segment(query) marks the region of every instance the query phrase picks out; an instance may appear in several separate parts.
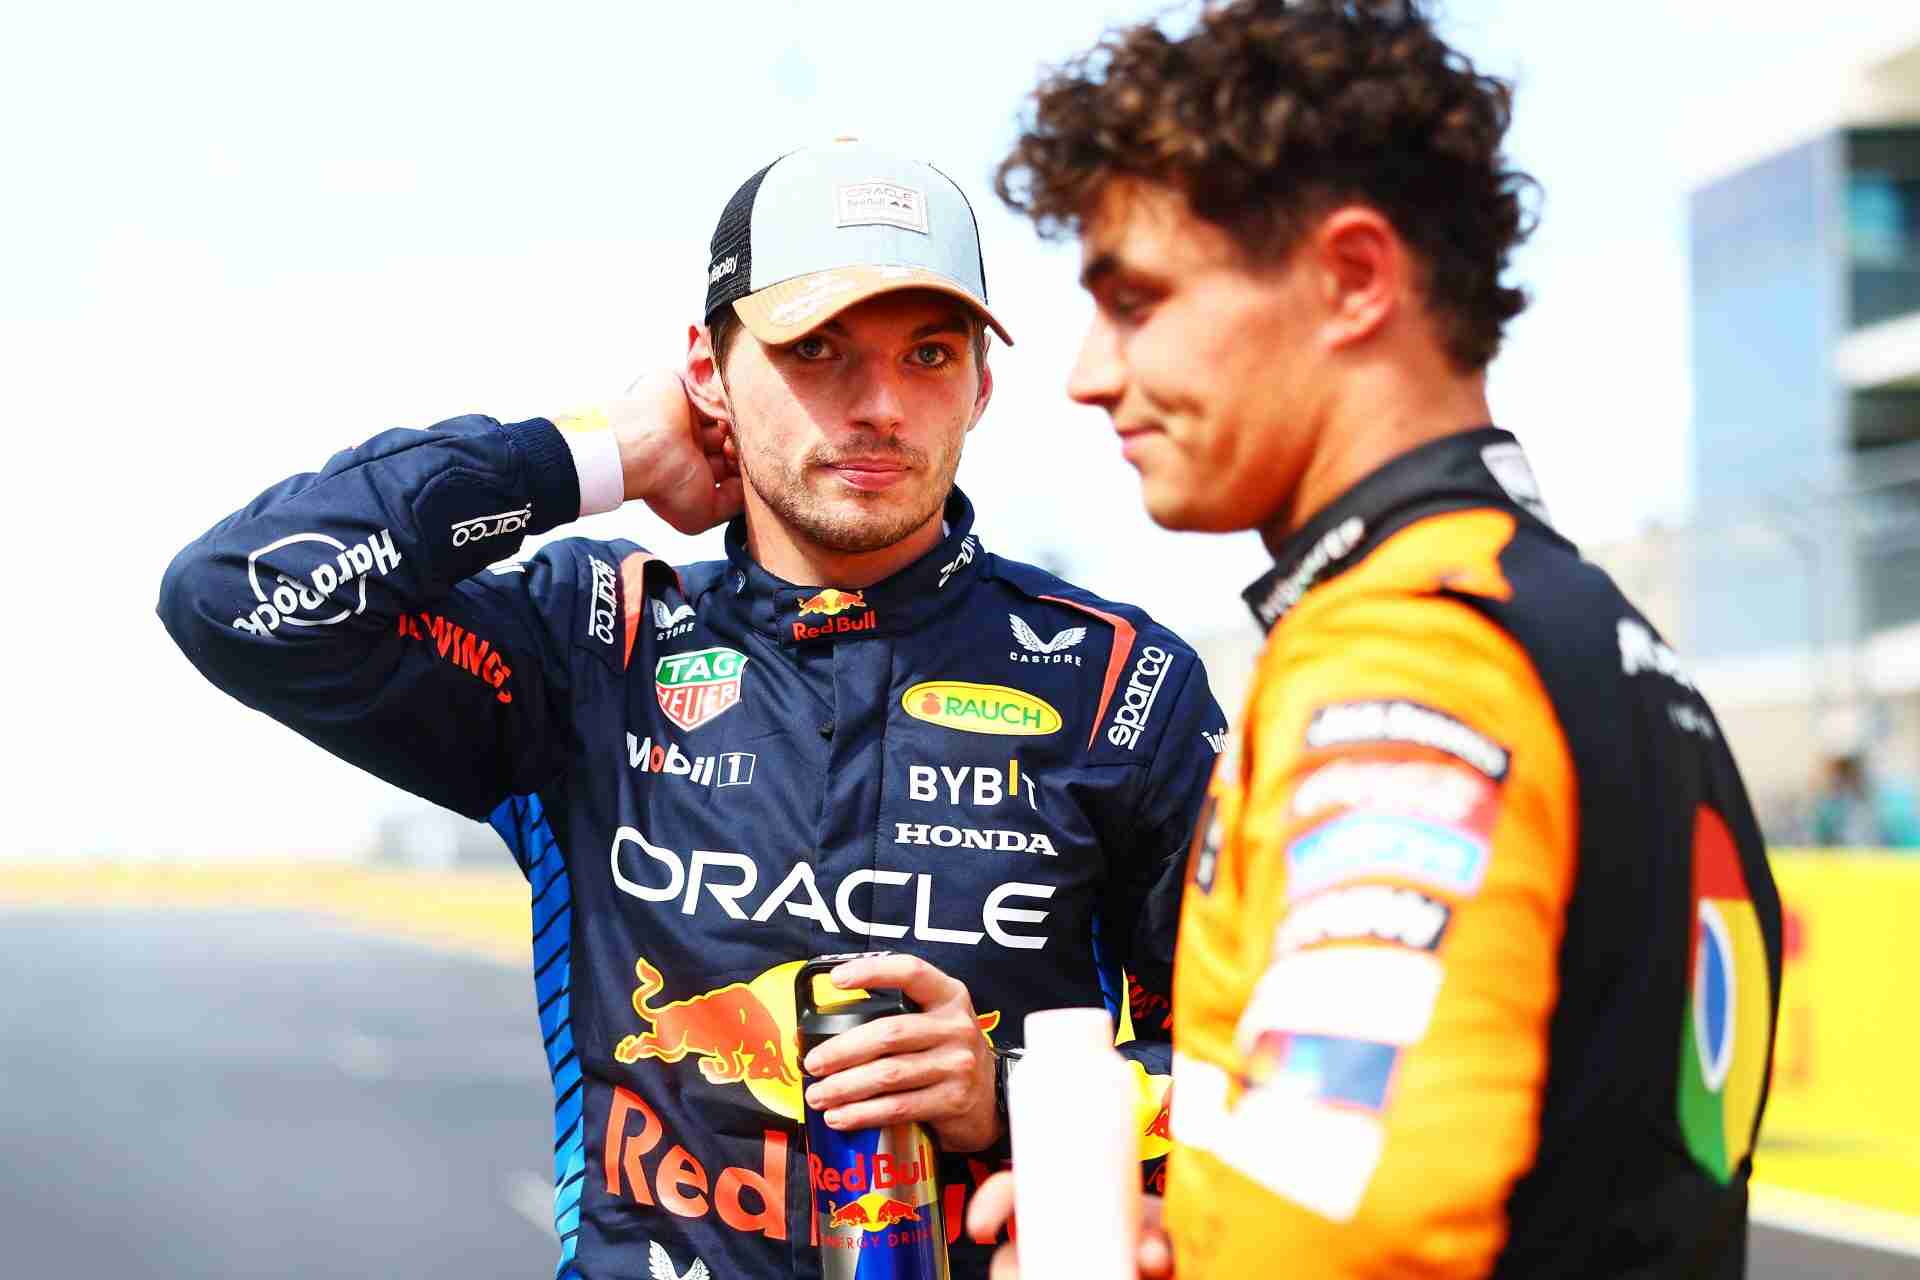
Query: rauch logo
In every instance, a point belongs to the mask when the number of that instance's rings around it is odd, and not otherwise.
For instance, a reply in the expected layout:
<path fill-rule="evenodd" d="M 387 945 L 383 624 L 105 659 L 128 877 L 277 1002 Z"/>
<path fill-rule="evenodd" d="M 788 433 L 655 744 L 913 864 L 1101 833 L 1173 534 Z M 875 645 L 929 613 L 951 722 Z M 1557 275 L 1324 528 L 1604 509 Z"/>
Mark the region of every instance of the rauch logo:
<path fill-rule="evenodd" d="M 902 697 L 902 707 L 911 717 L 957 731 L 1006 736 L 1042 736 L 1059 731 L 1063 722 L 1060 713 L 1046 701 L 1018 689 L 1003 686 L 954 681 L 932 681 L 914 685 Z"/>

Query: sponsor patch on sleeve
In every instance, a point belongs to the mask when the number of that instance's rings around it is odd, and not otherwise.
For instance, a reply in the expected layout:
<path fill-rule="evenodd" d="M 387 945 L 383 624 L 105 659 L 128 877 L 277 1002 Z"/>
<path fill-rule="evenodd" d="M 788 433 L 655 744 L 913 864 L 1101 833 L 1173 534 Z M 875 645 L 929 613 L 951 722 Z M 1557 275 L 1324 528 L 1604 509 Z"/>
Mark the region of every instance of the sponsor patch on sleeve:
<path fill-rule="evenodd" d="M 1478 773 L 1428 751 L 1391 747 L 1373 747 L 1348 750 L 1308 771 L 1294 784 L 1289 810 L 1294 817 L 1307 818 L 1337 810 L 1365 810 L 1390 813 L 1452 825 L 1482 826 L 1494 801 L 1497 785 Z"/>
<path fill-rule="evenodd" d="M 1401 1052 L 1395 1045 L 1340 1037 L 1272 1031 L 1258 1037 L 1247 1059 L 1245 1084 L 1249 1088 L 1284 1088 L 1327 1105 L 1352 1108 L 1377 1114 L 1385 1109 L 1393 1073 Z"/>
<path fill-rule="evenodd" d="M 1261 1088 L 1244 1093 L 1213 1150 L 1215 1155 L 1264 1187 L 1332 1221 L 1347 1222 L 1356 1214 L 1385 1147 L 1385 1125 L 1380 1117 L 1365 1109 L 1324 1105 L 1309 1096 L 1284 1088 Z"/>
<path fill-rule="evenodd" d="M 1342 947 L 1311 950 L 1280 956 L 1262 976 L 1240 1020 L 1234 1041 L 1242 1054 L 1250 1053 L 1263 1034 L 1274 1032 L 1333 1036 L 1399 1046 L 1413 1045 L 1424 1037 L 1444 975 L 1444 966 L 1432 955 L 1404 948 Z"/>
<path fill-rule="evenodd" d="M 1342 882 L 1371 878 L 1394 878 L 1431 886 L 1461 898 L 1476 893 L 1486 872 L 1489 855 L 1487 842 L 1471 829 L 1397 815 L 1364 811 L 1347 813 L 1316 826 L 1298 838 L 1286 849 L 1288 899 L 1298 900 Z"/>
<path fill-rule="evenodd" d="M 1317 1099 L 1314 1087 L 1280 1077 L 1270 1084 L 1235 1093 L 1231 1077 L 1220 1066 L 1175 1052 L 1173 1093 L 1180 1099 L 1171 1116 L 1173 1135 L 1189 1148 L 1207 1151 L 1269 1190 L 1333 1221 L 1349 1221 L 1357 1211 L 1384 1149 L 1386 1131 L 1381 1117 L 1366 1107 L 1337 1105 Z M 1379 1057 L 1361 1049 L 1350 1056 L 1355 1069 L 1331 1089 L 1352 1092 Z M 1329 1073 L 1328 1057 L 1341 1056 L 1338 1051 L 1319 1057 L 1322 1075 Z M 1298 1061 L 1304 1069 L 1312 1051 Z"/>
<path fill-rule="evenodd" d="M 1432 749 L 1460 760 L 1491 780 L 1504 780 L 1511 760 L 1506 748 L 1445 712 L 1408 700 L 1368 700 L 1325 705 L 1316 710 L 1307 728 L 1306 747 L 1315 750 L 1376 743 L 1399 743 Z"/>
<path fill-rule="evenodd" d="M 1412 889 L 1370 882 L 1333 888 L 1297 904 L 1286 913 L 1276 931 L 1273 950 L 1276 957 L 1324 944 L 1354 941 L 1387 943 L 1429 953 L 1438 949 L 1453 915 L 1449 906 Z"/>

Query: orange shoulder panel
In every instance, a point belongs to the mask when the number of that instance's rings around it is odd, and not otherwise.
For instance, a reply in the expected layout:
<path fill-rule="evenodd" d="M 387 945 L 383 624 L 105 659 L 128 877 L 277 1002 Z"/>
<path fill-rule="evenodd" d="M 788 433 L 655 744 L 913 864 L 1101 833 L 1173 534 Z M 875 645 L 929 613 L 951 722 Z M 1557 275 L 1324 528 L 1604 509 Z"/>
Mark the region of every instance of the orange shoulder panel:
<path fill-rule="evenodd" d="M 1251 693 L 1240 758 L 1217 776 L 1208 884 L 1196 876 L 1183 908 L 1176 979 L 1176 1059 L 1168 1214 L 1182 1278 L 1262 1274 L 1279 1261 L 1296 1277 L 1483 1276 L 1505 1242 L 1507 1193 L 1534 1158 L 1562 931 L 1575 871 L 1577 794 L 1566 738 L 1530 659 L 1508 634 L 1468 604 L 1436 591 L 1511 598 L 1497 559 L 1514 526 L 1503 513 L 1474 511 L 1433 518 L 1402 531 L 1345 574 L 1311 591 L 1272 633 Z"/>

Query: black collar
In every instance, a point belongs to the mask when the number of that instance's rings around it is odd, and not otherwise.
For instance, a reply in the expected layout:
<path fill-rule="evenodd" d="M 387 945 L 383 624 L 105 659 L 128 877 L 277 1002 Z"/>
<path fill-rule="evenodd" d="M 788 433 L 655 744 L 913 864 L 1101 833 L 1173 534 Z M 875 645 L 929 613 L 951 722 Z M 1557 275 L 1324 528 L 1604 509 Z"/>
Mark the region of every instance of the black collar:
<path fill-rule="evenodd" d="M 775 576 L 751 558 L 747 550 L 744 516 L 734 519 L 727 527 L 724 543 L 729 567 L 720 593 L 727 605 L 752 627 L 791 645 L 908 632 L 955 605 L 968 591 L 986 556 L 973 530 L 974 512 L 969 500 L 956 487 L 945 504 L 946 535 L 936 547 L 894 575 L 858 591 L 827 585 L 792 584 Z"/>
<path fill-rule="evenodd" d="M 1489 426 L 1442 437 L 1394 458 L 1349 489 L 1286 539 L 1271 568 L 1242 593 L 1261 626 L 1269 632 L 1310 588 L 1354 565 L 1389 535 L 1421 517 L 1444 510 L 1472 507 L 1494 507 L 1515 511 L 1546 526 L 1546 512 L 1525 454 L 1512 433 Z"/>

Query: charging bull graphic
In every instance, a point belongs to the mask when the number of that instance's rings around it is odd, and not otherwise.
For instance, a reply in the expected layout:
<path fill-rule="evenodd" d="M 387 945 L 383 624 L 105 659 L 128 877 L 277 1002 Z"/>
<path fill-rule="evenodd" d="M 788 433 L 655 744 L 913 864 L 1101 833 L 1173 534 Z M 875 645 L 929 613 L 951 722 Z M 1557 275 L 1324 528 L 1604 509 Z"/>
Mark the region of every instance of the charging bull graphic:
<path fill-rule="evenodd" d="M 879 1225 L 888 1226 L 904 1221 L 917 1222 L 921 1221 L 920 1215 L 916 1207 L 898 1199 L 889 1198 L 881 1204 L 876 1216 Z"/>
<path fill-rule="evenodd" d="M 632 996 L 633 1009 L 651 1028 L 641 1034 L 624 1036 L 615 1049 L 615 1059 L 625 1065 L 650 1058 L 674 1064 L 692 1053 L 706 1079 L 716 1084 L 758 1080 L 797 1086 L 800 1079 L 788 1053 L 783 1048 L 786 1039 L 772 1014 L 746 984 L 735 983 L 655 1008 L 649 1003 L 665 986 L 660 972 L 643 957 L 636 960 L 635 971 L 639 984 Z"/>
<path fill-rule="evenodd" d="M 666 984 L 665 975 L 644 957 L 636 958 L 634 970 L 638 983 L 631 996 L 631 1004 L 646 1030 L 622 1037 L 614 1047 L 614 1058 L 625 1066 L 649 1059 L 671 1064 L 693 1057 L 705 1079 L 715 1085 L 741 1085 L 767 1110 L 797 1123 L 802 1117 L 801 1077 L 799 1072 L 793 978 L 803 961 L 795 960 L 776 965 L 750 979 L 664 1003 L 656 1003 Z M 975 1016 L 989 1046 L 1002 1014 L 996 1010 Z"/>

